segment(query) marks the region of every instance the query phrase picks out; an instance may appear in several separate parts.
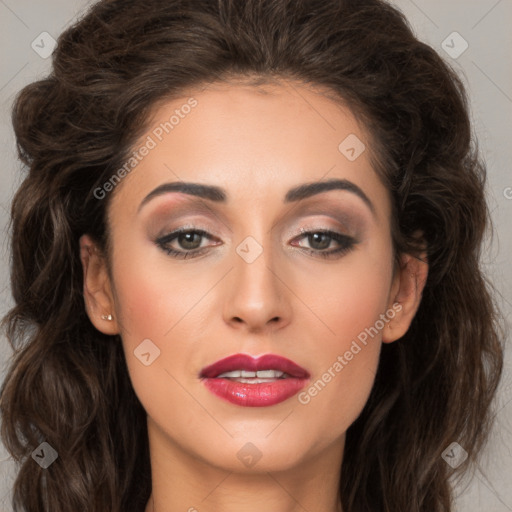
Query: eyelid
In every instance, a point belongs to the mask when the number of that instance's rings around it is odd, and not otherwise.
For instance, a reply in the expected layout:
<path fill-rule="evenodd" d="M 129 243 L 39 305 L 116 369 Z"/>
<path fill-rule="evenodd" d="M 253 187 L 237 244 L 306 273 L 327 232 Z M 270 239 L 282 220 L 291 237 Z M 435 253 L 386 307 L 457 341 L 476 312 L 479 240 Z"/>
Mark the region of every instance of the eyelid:
<path fill-rule="evenodd" d="M 230 230 L 228 226 L 228 219 L 225 213 L 220 209 L 216 208 L 217 205 L 208 205 L 205 200 L 193 196 L 178 197 L 171 201 L 162 196 L 162 200 L 155 199 L 155 207 L 149 206 L 148 211 L 143 214 L 149 224 L 154 224 L 161 225 L 165 223 L 166 225 L 179 223 L 179 227 L 182 227 L 183 218 L 194 219 L 190 221 L 184 221 L 187 223 L 192 222 L 197 223 L 190 227 L 199 227 L 208 231 L 204 224 L 220 223 L 222 229 L 226 229 Z M 167 233 L 172 230 L 166 230 Z"/>
<path fill-rule="evenodd" d="M 156 235 L 152 238 L 160 239 L 178 231 L 203 231 L 207 232 L 211 237 L 215 236 L 212 231 L 211 227 L 207 225 L 200 222 L 186 222 L 184 223 L 179 223 L 176 227 L 170 228 L 166 228 L 160 229 Z"/>
<path fill-rule="evenodd" d="M 330 221 L 322 220 L 310 220 L 302 221 L 299 228 L 294 227 L 287 231 L 287 237 L 292 237 L 295 232 L 296 236 L 297 236 L 305 232 L 318 231 L 333 231 L 341 235 L 355 239 L 359 238 L 359 234 L 360 230 L 357 225 L 353 227 L 352 223 L 349 224 L 333 218 L 329 216 Z"/>
<path fill-rule="evenodd" d="M 321 199 L 316 198 L 310 202 L 306 202 L 286 213 L 282 219 L 280 219 L 279 224 L 286 225 L 290 223 L 296 224 L 298 222 L 311 222 L 313 218 L 319 218 L 318 222 L 325 222 L 326 219 L 335 226 L 342 226 L 343 229 L 355 232 L 359 231 L 367 226 L 372 222 L 369 210 L 365 208 L 357 202 L 352 203 L 351 201 L 342 202 L 335 202 L 330 198 Z"/>

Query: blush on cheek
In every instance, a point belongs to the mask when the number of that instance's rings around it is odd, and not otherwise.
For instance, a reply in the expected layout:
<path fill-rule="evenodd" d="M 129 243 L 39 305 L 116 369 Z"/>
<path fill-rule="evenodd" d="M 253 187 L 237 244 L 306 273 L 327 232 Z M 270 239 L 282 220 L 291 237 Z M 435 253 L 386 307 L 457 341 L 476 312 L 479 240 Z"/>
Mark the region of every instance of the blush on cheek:
<path fill-rule="evenodd" d="M 141 280 L 132 280 L 126 279 L 118 289 L 118 314 L 121 324 L 120 328 L 123 336 L 130 340 L 130 345 L 135 344 L 133 348 L 143 340 L 147 338 L 161 338 L 172 325 L 172 309 L 165 312 L 164 306 L 158 299 L 158 295 L 153 287 Z"/>
<path fill-rule="evenodd" d="M 324 314 L 323 318 L 325 322 L 335 334 L 338 340 L 338 350 L 349 349 L 352 340 L 356 339 L 361 334 L 364 339 L 364 333 L 370 331 L 375 334 L 375 329 L 376 323 L 379 319 L 381 314 L 385 313 L 387 295 L 383 291 L 377 290 L 377 293 L 373 290 L 369 293 L 362 290 L 358 293 L 350 293 L 331 303 L 327 311 L 324 307 Z M 381 323 L 379 322 L 376 329 L 380 331 Z"/>

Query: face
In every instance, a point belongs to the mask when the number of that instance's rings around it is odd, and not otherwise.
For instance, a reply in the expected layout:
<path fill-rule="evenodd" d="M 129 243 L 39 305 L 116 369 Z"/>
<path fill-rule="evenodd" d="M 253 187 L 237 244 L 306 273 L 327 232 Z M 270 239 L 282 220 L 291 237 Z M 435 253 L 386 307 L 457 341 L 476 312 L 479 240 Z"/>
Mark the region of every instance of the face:
<path fill-rule="evenodd" d="M 82 237 L 82 259 L 86 272 L 84 292 L 90 320 L 104 333 L 120 333 L 133 388 L 148 414 L 148 427 L 162 452 L 201 461 L 228 470 L 252 470 L 240 463 L 245 453 L 259 458 L 257 470 L 276 471 L 298 466 L 329 452 L 341 458 L 346 430 L 359 415 L 372 389 L 382 342 L 390 342 L 404 334 L 416 309 L 416 297 L 401 271 L 393 275 L 389 194 L 369 163 L 370 142 L 348 109 L 299 83 L 280 83 L 259 88 L 233 84 L 213 85 L 157 107 L 150 128 L 133 150 L 149 148 L 114 191 L 109 208 L 112 274 L 107 279 L 102 261 L 85 256 L 92 243 L 88 237 Z M 233 354 L 281 356 L 304 370 L 302 378 L 292 376 L 272 384 L 277 374 L 255 374 L 265 381 L 238 382 L 234 373 L 231 379 L 204 378 L 203 369 Z M 283 360 L 272 360 L 259 370 L 283 369 Z M 176 188 L 186 182 L 216 189 Z M 328 181 L 332 187 L 297 188 Z M 101 313 L 114 315 L 112 323 L 101 319 Z"/>

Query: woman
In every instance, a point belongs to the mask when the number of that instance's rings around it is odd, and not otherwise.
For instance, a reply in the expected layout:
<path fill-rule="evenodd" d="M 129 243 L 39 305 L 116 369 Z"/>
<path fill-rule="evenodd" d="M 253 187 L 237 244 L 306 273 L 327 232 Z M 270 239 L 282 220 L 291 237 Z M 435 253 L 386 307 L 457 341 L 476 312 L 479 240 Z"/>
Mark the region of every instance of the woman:
<path fill-rule="evenodd" d="M 25 87 L 16 100 L 12 114 L 20 158 L 30 169 L 12 204 L 12 286 L 15 305 L 4 321 L 8 338 L 17 350 L 1 391 L 2 441 L 21 466 L 14 487 L 14 510 L 171 512 L 178 511 L 452 511 L 450 479 L 471 468 L 490 433 L 491 406 L 502 368 L 501 330 L 491 291 L 479 267 L 479 251 L 489 218 L 484 196 L 485 167 L 473 145 L 465 91 L 458 77 L 430 47 L 416 40 L 402 14 L 383 1 L 199 0 L 102 0 L 59 38 L 51 76 Z"/>

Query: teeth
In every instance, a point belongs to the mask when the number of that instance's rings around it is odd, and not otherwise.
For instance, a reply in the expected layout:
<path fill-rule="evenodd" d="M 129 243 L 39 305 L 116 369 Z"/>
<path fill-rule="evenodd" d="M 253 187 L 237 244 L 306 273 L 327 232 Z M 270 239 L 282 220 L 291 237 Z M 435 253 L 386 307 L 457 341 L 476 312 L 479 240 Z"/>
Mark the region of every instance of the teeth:
<path fill-rule="evenodd" d="M 262 370 L 256 372 L 258 378 L 280 378 L 283 374 L 284 372 L 279 371 L 275 370 Z"/>
<path fill-rule="evenodd" d="M 217 378 L 238 378 L 241 376 L 241 372 L 237 370 L 237 371 L 224 372 L 224 373 L 218 375 Z"/>
<path fill-rule="evenodd" d="M 252 379 L 256 378 L 261 379 L 270 379 L 279 378 L 283 376 L 284 372 L 279 371 L 269 369 L 271 370 L 261 370 L 254 372 L 255 371 L 238 370 L 226 372 L 219 374 L 216 378 L 239 378 Z"/>
<path fill-rule="evenodd" d="M 277 379 L 266 379 L 248 378 L 250 379 L 238 378 L 240 379 L 235 379 L 237 382 L 244 383 L 256 384 L 261 383 L 266 383 L 273 382 Z"/>

